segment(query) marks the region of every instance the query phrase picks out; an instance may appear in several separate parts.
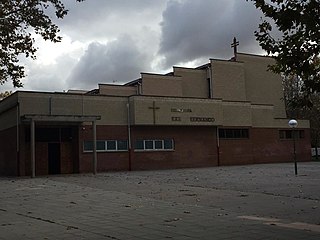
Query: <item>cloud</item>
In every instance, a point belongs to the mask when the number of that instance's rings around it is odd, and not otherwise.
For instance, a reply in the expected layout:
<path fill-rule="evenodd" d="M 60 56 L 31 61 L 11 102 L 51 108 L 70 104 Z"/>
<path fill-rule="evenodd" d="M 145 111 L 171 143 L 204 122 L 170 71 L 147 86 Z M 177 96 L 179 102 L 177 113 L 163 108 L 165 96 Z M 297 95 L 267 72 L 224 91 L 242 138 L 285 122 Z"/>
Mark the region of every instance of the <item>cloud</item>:
<path fill-rule="evenodd" d="M 112 0 L 88 0 L 77 4 L 75 1 L 65 1 L 66 8 L 70 10 L 67 16 L 62 20 L 58 22 L 62 32 L 68 34 L 73 39 L 84 42 L 87 41 L 103 41 L 106 39 L 112 39 L 116 38 L 120 35 L 127 34 L 135 37 L 138 41 L 138 37 L 145 27 L 158 31 L 161 31 L 158 24 L 161 20 L 161 14 L 165 6 L 166 1 L 162 0 L 120 0 L 116 1 Z"/>
<path fill-rule="evenodd" d="M 87 89 L 96 88 L 98 83 L 122 83 L 139 77 L 141 71 L 147 71 L 151 68 L 150 65 L 151 57 L 147 54 L 142 52 L 136 45 L 130 36 L 126 35 L 122 35 L 118 39 L 105 44 L 103 44 L 96 42 L 91 43 L 86 51 L 72 71 L 70 76 L 67 81 L 72 88 L 81 89 Z"/>
<path fill-rule="evenodd" d="M 139 77 L 141 71 L 152 71 L 162 73 L 170 70 L 173 65 L 193 66 L 199 64 L 206 63 L 210 57 L 217 58 L 230 58 L 232 54 L 230 43 L 235 35 L 240 42 L 239 51 L 243 52 L 262 53 L 252 34 L 257 29 L 260 15 L 251 2 L 236 0 L 120 0 L 89 0 L 79 3 L 74 0 L 64 1 L 69 13 L 63 20 L 56 20 L 63 37 L 63 42 L 55 44 L 46 43 L 42 40 L 36 39 L 38 50 L 38 58 L 35 62 L 30 60 L 21 62 L 26 66 L 28 77 L 23 80 L 26 90 L 59 91 L 71 88 L 80 88 L 87 89 L 96 88 L 98 83 L 121 83 Z M 2 89 L 10 86 L 6 84 Z"/>
<path fill-rule="evenodd" d="M 38 36 L 35 36 L 35 47 L 38 48 L 37 54 L 37 59 L 35 60 L 21 56 L 20 59 L 20 64 L 25 66 L 26 77 L 21 81 L 24 86 L 21 90 L 53 91 L 60 91 L 68 89 L 68 84 L 65 79 L 70 75 L 71 69 L 76 65 L 86 46 L 80 42 L 72 41 L 68 36 L 64 36 L 62 43 L 54 43 L 47 41 L 45 41 Z M 2 89 L 14 90 L 11 81 L 0 87 L 2 92 Z"/>
<path fill-rule="evenodd" d="M 254 39 L 253 32 L 258 26 L 260 14 L 251 3 L 245 1 L 233 0 L 217 0 L 213 1 L 203 0 L 183 0 L 185 1 L 170 0 L 166 8 L 163 13 L 163 19 L 161 23 L 161 30 L 162 32 L 159 52 L 165 59 L 164 66 L 167 67 L 174 64 L 193 61 L 198 58 L 205 57 L 211 57 L 228 58 L 232 56 L 232 50 L 229 45 L 235 35 L 240 42 L 240 51 L 256 52 L 261 51 Z"/>
<path fill-rule="evenodd" d="M 68 76 L 71 68 L 77 63 L 77 60 L 72 57 L 68 54 L 62 54 L 56 58 L 54 63 L 46 64 L 41 63 L 43 62 L 33 62 L 29 59 L 25 61 L 28 66 L 26 70 L 27 77 L 21 82 L 24 84 L 24 88 L 20 90 L 26 90 L 49 91 L 62 91 L 68 89 L 68 84 L 66 81 L 66 76 Z"/>

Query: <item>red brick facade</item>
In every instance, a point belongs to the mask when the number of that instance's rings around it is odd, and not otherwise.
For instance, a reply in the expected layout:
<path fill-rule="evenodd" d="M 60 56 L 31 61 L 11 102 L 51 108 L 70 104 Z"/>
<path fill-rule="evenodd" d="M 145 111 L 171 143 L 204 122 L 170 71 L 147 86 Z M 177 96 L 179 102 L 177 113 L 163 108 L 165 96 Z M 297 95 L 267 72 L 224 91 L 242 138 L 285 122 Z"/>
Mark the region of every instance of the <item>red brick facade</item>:
<path fill-rule="evenodd" d="M 279 129 L 263 128 L 249 128 L 249 139 L 221 139 L 217 143 L 217 127 L 194 127 L 142 126 L 131 126 L 131 133 L 132 151 L 98 152 L 98 172 L 109 171 L 159 169 L 199 167 L 208 167 L 220 165 L 237 165 L 261 163 L 288 162 L 292 161 L 293 153 L 293 140 L 284 140 L 279 138 Z M 72 140 L 56 142 L 59 146 L 60 170 L 61 174 L 93 172 L 93 152 L 84 152 L 83 142 L 92 140 L 92 125 L 85 126 L 73 126 Z M 0 156 L 0 175 L 31 175 L 30 150 L 30 143 L 27 139 L 28 127 L 20 126 L 20 154 L 15 154 L 17 150 L 16 138 L 17 134 L 17 128 L 13 128 L 0 132 L 0 142 L 2 149 Z M 148 151 L 134 150 L 135 142 L 140 139 L 173 139 L 174 145 L 174 150 Z M 128 128 L 124 126 L 97 126 L 97 140 L 128 140 Z M 36 175 L 49 175 L 49 142 L 36 142 Z M 296 140 L 297 161 L 307 161 L 311 160 L 310 145 L 310 129 L 304 129 L 304 138 Z"/>
<path fill-rule="evenodd" d="M 180 168 L 191 167 L 202 167 L 217 166 L 218 162 L 216 134 L 216 127 L 141 127 L 137 126 L 132 129 L 132 140 L 133 145 L 137 139 L 174 139 L 174 151 L 155 151 L 145 152 L 133 151 L 132 164 L 132 170 L 153 169 Z"/>
<path fill-rule="evenodd" d="M 97 154 L 98 160 L 98 165 L 97 167 L 98 171 L 129 170 L 129 154 L 128 150 L 123 152 L 100 152 Z M 79 172 L 84 172 L 93 171 L 93 158 L 91 152 L 84 152 L 83 141 L 93 140 L 92 131 L 92 125 L 88 125 L 80 128 L 79 133 L 80 138 L 79 143 Z M 97 141 L 102 140 L 128 140 L 128 132 L 126 126 L 97 126 Z"/>
<path fill-rule="evenodd" d="M 220 165 L 239 165 L 248 164 L 265 163 L 288 162 L 292 161 L 293 157 L 293 143 L 292 139 L 280 139 L 279 134 L 279 129 L 263 128 L 251 128 L 249 131 L 249 139 L 241 139 L 237 140 L 233 139 L 220 139 L 220 146 L 219 150 L 220 156 Z M 311 161 L 310 129 L 304 129 L 305 137 L 301 139 L 296 139 L 296 152 L 298 161 Z"/>
<path fill-rule="evenodd" d="M 265 128 L 253 128 L 249 129 L 249 139 L 220 139 L 218 149 L 216 127 L 175 127 L 159 126 L 155 127 L 151 126 L 132 126 L 131 133 L 132 148 L 131 152 L 108 152 L 98 153 L 98 171 L 121 170 L 135 170 L 158 169 L 200 167 L 207 167 L 221 165 L 237 165 L 261 163 L 288 162 L 292 161 L 293 153 L 293 144 L 292 140 L 283 140 L 279 138 L 279 129 Z M 174 139 L 174 151 L 138 151 L 134 149 L 135 141 L 139 139 Z M 98 135 L 97 140 L 120 139 L 127 139 L 128 135 L 128 129 L 124 126 L 99 126 L 97 131 Z M 297 158 L 298 161 L 310 161 L 311 157 L 310 148 L 310 133 L 309 129 L 304 129 L 305 133 L 305 138 L 296 140 Z M 92 153 L 85 153 L 80 149 L 80 172 L 92 171 L 93 166 L 92 161 Z M 87 130 L 82 130 L 81 139 L 81 149 L 83 149 L 83 141 L 92 139 L 92 132 L 89 125 Z"/>

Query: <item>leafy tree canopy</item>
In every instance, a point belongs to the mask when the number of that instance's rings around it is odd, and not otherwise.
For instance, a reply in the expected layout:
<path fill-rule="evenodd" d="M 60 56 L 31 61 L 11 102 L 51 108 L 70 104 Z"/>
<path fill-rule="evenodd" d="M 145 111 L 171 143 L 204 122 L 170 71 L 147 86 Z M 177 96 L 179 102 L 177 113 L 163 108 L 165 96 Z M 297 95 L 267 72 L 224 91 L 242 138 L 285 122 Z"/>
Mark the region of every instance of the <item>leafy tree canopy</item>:
<path fill-rule="evenodd" d="M 9 96 L 12 94 L 12 91 L 7 91 L 3 92 L 0 92 L 0 101 Z"/>
<path fill-rule="evenodd" d="M 310 94 L 309 97 L 312 102 L 312 106 L 303 106 L 294 104 L 294 99 L 301 99 L 300 94 L 301 96 L 301 83 L 300 79 L 295 76 L 287 76 L 283 78 L 284 96 L 284 102 L 286 107 L 287 117 L 295 119 L 308 119 L 310 122 L 311 144 L 314 147 L 319 147 L 320 139 L 320 94 Z"/>
<path fill-rule="evenodd" d="M 62 1 L 58 0 L 1 0 L 0 5 L 0 84 L 2 84 L 9 80 L 13 82 L 13 87 L 21 87 L 22 85 L 21 80 L 25 75 L 24 67 L 20 65 L 18 57 L 21 55 L 35 59 L 36 49 L 34 45 L 34 40 L 32 37 L 31 32 L 41 35 L 43 39 L 52 41 L 53 42 L 60 42 L 61 38 L 58 34 L 59 30 L 58 26 L 54 24 L 48 14 L 49 11 L 53 9 L 56 17 L 62 19 L 68 12 Z M 76 0 L 78 3 L 84 0 Z"/>
<path fill-rule="evenodd" d="M 270 55 L 274 56 L 277 63 L 269 68 L 273 71 L 288 76 L 297 76 L 301 82 L 301 90 L 304 96 L 299 99 L 295 99 L 296 103 L 307 106 L 312 106 L 312 101 L 311 94 L 320 92 L 320 64 L 319 60 L 320 46 L 320 0 L 246 0 L 253 2 L 256 8 L 261 10 L 265 17 L 259 25 L 258 29 L 255 33 L 256 38 L 262 48 Z M 277 38 L 280 32 L 282 36 Z M 275 29 L 279 31 L 273 31 Z"/>

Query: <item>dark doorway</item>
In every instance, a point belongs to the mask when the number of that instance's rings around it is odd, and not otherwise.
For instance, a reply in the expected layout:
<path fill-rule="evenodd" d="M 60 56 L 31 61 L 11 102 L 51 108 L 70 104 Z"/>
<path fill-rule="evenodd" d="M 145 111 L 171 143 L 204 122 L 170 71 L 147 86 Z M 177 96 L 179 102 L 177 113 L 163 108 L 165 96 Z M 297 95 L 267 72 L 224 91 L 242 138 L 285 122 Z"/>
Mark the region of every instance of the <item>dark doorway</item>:
<path fill-rule="evenodd" d="M 51 174 L 60 174 L 61 170 L 60 172 L 60 143 L 48 143 L 48 173 Z"/>

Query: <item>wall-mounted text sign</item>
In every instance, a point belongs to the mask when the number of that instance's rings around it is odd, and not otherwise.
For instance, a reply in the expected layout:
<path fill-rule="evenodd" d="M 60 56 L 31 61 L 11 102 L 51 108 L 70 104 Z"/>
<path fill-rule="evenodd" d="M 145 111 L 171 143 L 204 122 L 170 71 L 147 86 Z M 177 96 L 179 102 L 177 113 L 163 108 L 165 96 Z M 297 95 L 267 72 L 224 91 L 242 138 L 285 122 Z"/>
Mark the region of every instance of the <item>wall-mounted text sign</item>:
<path fill-rule="evenodd" d="M 171 120 L 174 121 L 181 121 L 181 117 L 172 117 Z"/>
<path fill-rule="evenodd" d="M 190 121 L 193 122 L 215 122 L 215 118 L 205 117 L 190 117 Z"/>
<path fill-rule="evenodd" d="M 192 112 L 192 109 L 177 108 L 171 108 L 171 112 L 182 113 L 188 113 Z"/>

